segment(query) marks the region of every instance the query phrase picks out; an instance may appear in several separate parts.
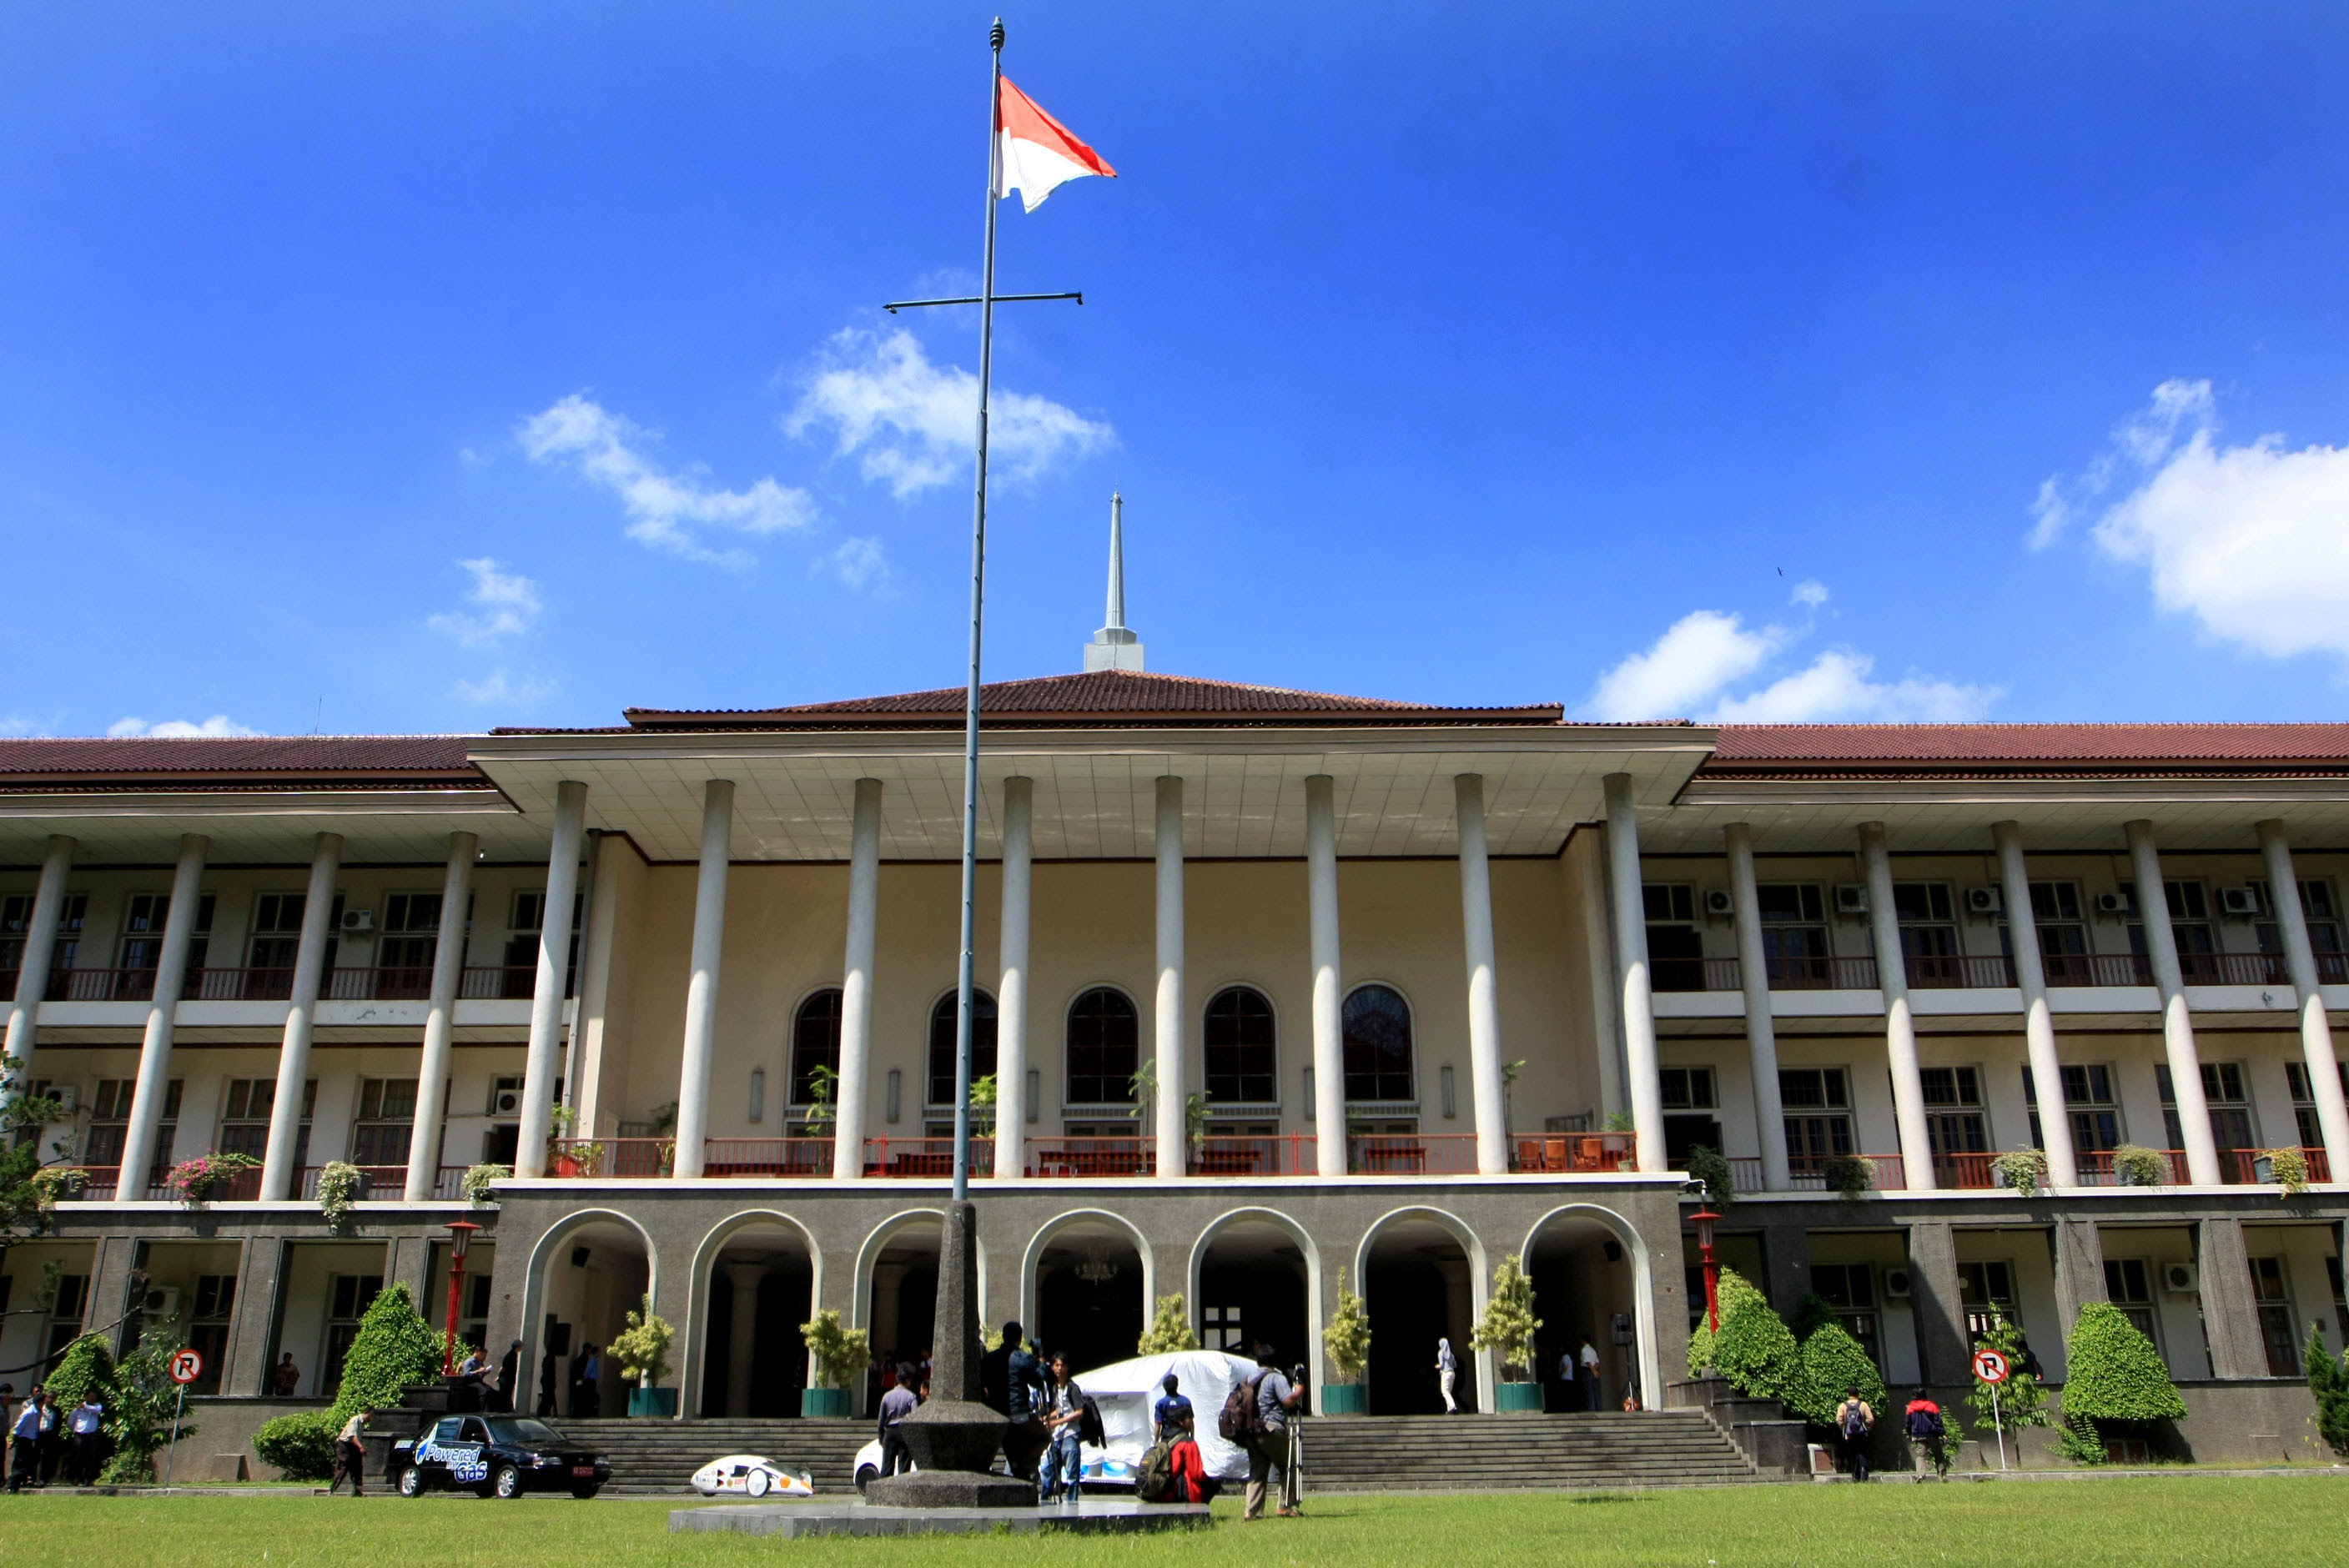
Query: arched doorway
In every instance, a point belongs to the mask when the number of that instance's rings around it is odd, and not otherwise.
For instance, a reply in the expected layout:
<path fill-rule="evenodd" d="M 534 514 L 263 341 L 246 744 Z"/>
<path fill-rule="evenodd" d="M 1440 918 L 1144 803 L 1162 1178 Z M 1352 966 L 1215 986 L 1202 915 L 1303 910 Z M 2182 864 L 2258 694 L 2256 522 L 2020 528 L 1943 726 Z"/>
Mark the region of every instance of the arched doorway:
<path fill-rule="evenodd" d="M 1538 1224 L 1529 1237 L 1524 1264 L 1534 1289 L 1536 1315 L 1544 1321 L 1536 1339 L 1547 1410 L 1616 1409 L 1640 1379 L 1639 1282 L 1626 1224 L 1606 1212 L 1588 1206 L 1574 1206 L 1553 1212 Z M 1595 1396 L 1586 1381 L 1566 1372 L 1587 1343 L 1599 1356 Z M 1652 1404 L 1661 1392 L 1641 1388 L 1642 1400 Z"/>
<path fill-rule="evenodd" d="M 626 1415 L 626 1386 L 606 1347 L 626 1326 L 626 1313 L 639 1309 L 652 1284 L 652 1258 L 647 1237 L 634 1223 L 613 1214 L 590 1213 L 550 1234 L 540 1248 L 535 1352 L 542 1357 L 532 1408 L 560 1415 L 568 1418 Z M 573 1383 L 589 1344 L 599 1352 L 600 1377 L 591 1389 Z"/>
<path fill-rule="evenodd" d="M 703 1418 L 796 1417 L 807 1376 L 807 1357 L 798 1328 L 812 1315 L 815 1261 L 807 1235 L 796 1223 L 779 1214 L 743 1215 L 703 1243 L 699 1288 L 701 1345 L 695 1407 Z"/>
<path fill-rule="evenodd" d="M 1215 1223 L 1199 1243 L 1194 1271 L 1194 1315 L 1203 1348 L 1251 1356 L 1257 1344 L 1270 1345 L 1283 1367 L 1316 1360 L 1309 1309 L 1314 1272 L 1309 1253 L 1310 1243 L 1291 1222 L 1264 1211 L 1240 1212 Z"/>
<path fill-rule="evenodd" d="M 1124 1222 L 1106 1214 L 1081 1214 L 1050 1226 L 1030 1248 L 1034 1305 L 1030 1334 L 1046 1355 L 1065 1351 L 1077 1372 L 1133 1357 L 1146 1321 L 1148 1282 L 1138 1236 Z"/>
<path fill-rule="evenodd" d="M 1366 1239 L 1361 1251 L 1361 1290 L 1372 1334 L 1366 1379 L 1371 1412 L 1383 1415 L 1440 1413 L 1444 1409 L 1435 1369 L 1439 1339 L 1449 1338 L 1459 1367 L 1454 1397 L 1464 1411 L 1477 1408 L 1477 1357 L 1469 1346 L 1479 1295 L 1477 1260 L 1457 1222 L 1428 1211 L 1409 1211 L 1382 1221 Z"/>
<path fill-rule="evenodd" d="M 867 1243 L 865 1297 L 868 1306 L 866 1323 L 876 1361 L 886 1366 L 909 1361 L 918 1365 L 933 1350 L 943 1219 L 935 1212 L 924 1212 L 900 1217 Z"/>

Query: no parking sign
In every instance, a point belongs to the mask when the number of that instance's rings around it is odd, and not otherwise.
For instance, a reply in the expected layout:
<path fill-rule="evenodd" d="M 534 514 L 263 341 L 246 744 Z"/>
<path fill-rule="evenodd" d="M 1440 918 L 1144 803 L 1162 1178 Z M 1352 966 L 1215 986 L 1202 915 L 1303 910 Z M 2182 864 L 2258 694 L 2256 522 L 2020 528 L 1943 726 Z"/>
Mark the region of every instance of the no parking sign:
<path fill-rule="evenodd" d="M 193 1348 L 183 1348 L 174 1353 L 168 1363 L 169 1375 L 175 1383 L 184 1386 L 192 1383 L 202 1376 L 203 1363 L 201 1354 Z"/>
<path fill-rule="evenodd" d="M 1993 1349 L 1984 1348 L 1976 1350 L 1971 1362 L 1971 1368 L 1975 1377 L 1985 1384 L 1997 1385 L 2007 1380 L 2010 1371 L 2007 1357 L 2001 1352 Z"/>

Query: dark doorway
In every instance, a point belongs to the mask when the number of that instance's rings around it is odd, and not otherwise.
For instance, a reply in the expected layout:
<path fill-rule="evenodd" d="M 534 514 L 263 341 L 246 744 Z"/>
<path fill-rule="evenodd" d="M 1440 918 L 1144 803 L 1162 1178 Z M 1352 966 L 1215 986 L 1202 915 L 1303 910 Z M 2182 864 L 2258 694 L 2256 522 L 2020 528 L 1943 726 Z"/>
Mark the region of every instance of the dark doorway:
<path fill-rule="evenodd" d="M 1081 1222 L 1053 1234 L 1039 1257 L 1036 1291 L 1038 1308 L 1034 1336 L 1045 1353 L 1066 1352 L 1076 1372 L 1133 1358 L 1144 1326 L 1143 1286 L 1139 1252 L 1130 1234 L 1118 1227 Z"/>
<path fill-rule="evenodd" d="M 1306 1260 L 1299 1242 L 1284 1228 L 1269 1221 L 1238 1220 L 1216 1231 L 1202 1259 L 1196 1311 L 1202 1347 L 1248 1356 L 1257 1343 L 1270 1344 L 1284 1366 L 1310 1362 Z"/>
<path fill-rule="evenodd" d="M 750 1266 L 765 1266 L 766 1275 L 757 1285 L 751 1361 L 741 1408 L 735 1408 L 737 1387 L 732 1363 L 736 1307 L 740 1297 L 730 1273 L 741 1261 L 730 1250 L 712 1272 L 706 1320 L 700 1413 L 706 1417 L 796 1417 L 801 1411 L 801 1393 L 806 1383 L 807 1356 L 798 1329 L 812 1315 L 812 1269 L 803 1253 L 774 1253 L 751 1259 Z"/>
<path fill-rule="evenodd" d="M 1465 1248 L 1447 1228 L 1431 1220 L 1408 1218 L 1389 1222 L 1377 1233 L 1365 1263 L 1363 1294 L 1373 1335 L 1366 1376 L 1371 1413 L 1384 1415 L 1441 1413 L 1445 1409 L 1436 1370 L 1438 1340 L 1449 1338 L 1459 1368 L 1453 1397 L 1462 1411 L 1476 1408 L 1475 1353 L 1468 1346 L 1473 1320 L 1471 1265 Z"/>
<path fill-rule="evenodd" d="M 1544 1321 L 1536 1339 L 1547 1410 L 1618 1409 L 1637 1377 L 1637 1345 L 1628 1336 L 1634 1319 L 1633 1267 L 1624 1245 L 1602 1221 L 1568 1214 L 1545 1222 L 1531 1243 L 1526 1267 L 1535 1291 L 1535 1314 Z M 1599 1369 L 1595 1379 L 1579 1377 L 1580 1353 L 1586 1343 L 1599 1354 Z"/>

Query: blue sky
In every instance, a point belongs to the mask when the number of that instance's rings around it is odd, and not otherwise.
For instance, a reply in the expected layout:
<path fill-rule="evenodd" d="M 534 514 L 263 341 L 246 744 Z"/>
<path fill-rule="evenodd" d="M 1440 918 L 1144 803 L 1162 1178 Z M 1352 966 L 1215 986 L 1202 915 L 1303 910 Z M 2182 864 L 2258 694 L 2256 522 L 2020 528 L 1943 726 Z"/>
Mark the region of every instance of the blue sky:
<path fill-rule="evenodd" d="M 1120 169 L 1001 217 L 1000 287 L 1085 290 L 1086 304 L 1011 306 L 999 316 L 996 380 L 1009 418 L 990 560 L 990 676 L 1064 673 L 1100 617 L 1108 492 L 1127 495 L 1131 614 L 1158 670 L 1439 702 L 1561 701 L 1586 717 L 2292 718 L 2337 717 L 2349 663 L 2349 14 L 2337 5 L 1025 5 L 1010 12 L 1007 72 Z M 974 312 L 892 321 L 880 301 L 976 283 L 985 158 L 987 6 L 83 4 L 0 12 L 0 493 L 13 635 L 0 717 L 12 733 L 85 734 L 210 721 L 275 733 L 614 722 L 624 705 L 751 707 L 956 684 L 962 665 Z"/>

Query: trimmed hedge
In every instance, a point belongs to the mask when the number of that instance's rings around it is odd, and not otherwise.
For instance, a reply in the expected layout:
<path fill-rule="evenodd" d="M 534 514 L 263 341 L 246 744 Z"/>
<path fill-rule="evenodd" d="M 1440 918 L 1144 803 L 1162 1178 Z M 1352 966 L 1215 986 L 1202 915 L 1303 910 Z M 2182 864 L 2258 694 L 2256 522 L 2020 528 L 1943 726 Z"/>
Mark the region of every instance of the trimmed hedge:
<path fill-rule="evenodd" d="M 1802 1376 L 1799 1351 L 1792 1334 L 1771 1308 L 1762 1292 L 1732 1270 L 1723 1269 L 1718 1286 L 1721 1328 L 1717 1336 L 1702 1322 L 1690 1341 L 1689 1366 L 1692 1376 L 1702 1376 L 1708 1366 L 1749 1397 L 1787 1399 L 1797 1390 Z"/>
<path fill-rule="evenodd" d="M 1816 1326 L 1801 1343 L 1801 1389 L 1787 1400 L 1788 1406 L 1814 1424 L 1830 1427 L 1847 1389 L 1856 1388 L 1876 1415 L 1879 1426 L 1889 1419 L 1890 1398 L 1877 1367 L 1859 1342 L 1830 1314 L 1829 1320 Z"/>
<path fill-rule="evenodd" d="M 264 1462 L 281 1470 L 285 1480 L 300 1481 L 324 1480 L 332 1477 L 334 1461 L 334 1437 L 339 1428 L 327 1412 L 303 1412 L 275 1418 L 263 1425 L 253 1439 L 255 1452 Z"/>
<path fill-rule="evenodd" d="M 407 1386 L 436 1382 L 441 1372 L 444 1341 L 417 1311 L 407 1285 L 396 1283 L 381 1290 L 367 1308 L 343 1365 L 338 1394 L 328 1418 L 336 1430 L 359 1410 L 398 1408 Z"/>
<path fill-rule="evenodd" d="M 63 1412 L 80 1403 L 94 1387 L 109 1410 L 114 1405 L 115 1359 L 104 1338 L 92 1333 L 74 1341 L 51 1374 L 43 1381 Z"/>
<path fill-rule="evenodd" d="M 2318 1408 L 2317 1421 L 2321 1435 L 2338 1455 L 2349 1460 L 2349 1351 L 2337 1359 L 2325 1346 L 2322 1325 L 2313 1323 L 2304 1359 L 2308 1367 L 2308 1381 Z"/>
<path fill-rule="evenodd" d="M 2103 1463 L 2108 1456 L 2097 1421 L 2148 1421 L 2183 1418 L 2189 1413 L 2153 1344 L 2116 1305 L 2102 1301 L 2084 1307 L 2068 1340 L 2066 1377 L 2063 1391 L 2064 1429 L 2057 1446 L 2067 1456 L 2084 1463 Z"/>

